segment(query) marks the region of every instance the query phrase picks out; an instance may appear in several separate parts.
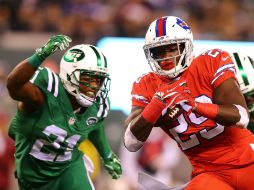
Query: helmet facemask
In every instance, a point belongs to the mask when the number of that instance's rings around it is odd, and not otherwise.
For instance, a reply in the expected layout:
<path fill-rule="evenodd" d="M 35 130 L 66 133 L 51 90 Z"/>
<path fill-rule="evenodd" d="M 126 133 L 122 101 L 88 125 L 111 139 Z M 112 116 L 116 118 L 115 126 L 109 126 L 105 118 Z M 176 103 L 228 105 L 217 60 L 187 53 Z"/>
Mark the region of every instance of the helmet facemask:
<path fill-rule="evenodd" d="M 149 64 L 152 70 L 158 74 L 160 75 L 167 76 L 170 78 L 173 78 L 177 76 L 187 68 L 186 56 L 189 52 L 192 47 L 188 47 L 191 45 L 189 45 L 190 43 L 188 39 L 184 40 L 177 40 L 166 43 L 161 43 L 157 45 L 155 44 L 149 46 L 149 45 L 144 47 L 146 56 Z M 178 53 L 177 55 L 169 57 L 164 57 L 162 58 L 156 55 L 158 50 L 158 49 L 162 49 L 173 45 L 176 44 L 177 49 Z M 160 63 L 164 61 L 170 61 L 174 62 L 174 66 L 173 68 L 163 69 L 163 65 Z"/>
<path fill-rule="evenodd" d="M 100 72 L 84 70 L 75 70 L 75 71 L 70 74 L 72 75 L 68 75 L 67 79 L 69 84 L 76 89 L 70 93 L 75 96 L 78 100 L 79 101 L 83 101 L 88 106 L 89 106 L 94 103 L 96 103 L 96 98 L 100 93 L 103 98 L 106 98 L 110 89 L 110 83 L 111 81 L 108 75 L 108 74 Z"/>

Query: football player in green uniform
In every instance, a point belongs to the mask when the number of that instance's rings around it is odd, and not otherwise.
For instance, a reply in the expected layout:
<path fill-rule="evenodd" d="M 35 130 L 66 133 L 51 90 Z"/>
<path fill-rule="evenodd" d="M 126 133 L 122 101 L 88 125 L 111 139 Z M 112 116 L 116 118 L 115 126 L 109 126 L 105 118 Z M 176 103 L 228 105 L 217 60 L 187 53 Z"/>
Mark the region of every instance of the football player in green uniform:
<path fill-rule="evenodd" d="M 245 98 L 248 108 L 250 115 L 250 120 L 248 125 L 248 129 L 252 131 L 254 134 L 254 61 L 251 57 L 239 52 L 234 52 L 231 57 L 234 62 L 236 67 L 238 71 L 237 74 L 237 78 L 242 92 Z"/>
<path fill-rule="evenodd" d="M 109 104 L 108 93 L 110 82 L 107 66 L 107 62 L 105 57 L 97 47 L 86 44 L 77 45 L 69 49 L 64 55 L 60 64 L 60 74 L 58 75 L 47 68 L 39 67 L 45 59 L 56 51 L 66 49 L 71 41 L 70 37 L 63 35 L 57 35 L 51 37 L 47 43 L 42 47 L 36 50 L 32 56 L 19 63 L 11 72 L 8 77 L 7 86 L 10 95 L 13 99 L 18 101 L 18 110 L 10 125 L 9 134 L 15 141 L 16 153 L 15 151 L 16 175 L 21 190 L 93 190 L 94 187 L 88 174 L 83 158 L 83 154 L 78 149 L 79 143 L 88 138 L 96 147 L 103 161 L 104 166 L 114 180 L 119 178 L 122 172 L 120 162 L 117 156 L 113 153 L 105 136 L 103 121 L 107 115 L 109 110 Z"/>

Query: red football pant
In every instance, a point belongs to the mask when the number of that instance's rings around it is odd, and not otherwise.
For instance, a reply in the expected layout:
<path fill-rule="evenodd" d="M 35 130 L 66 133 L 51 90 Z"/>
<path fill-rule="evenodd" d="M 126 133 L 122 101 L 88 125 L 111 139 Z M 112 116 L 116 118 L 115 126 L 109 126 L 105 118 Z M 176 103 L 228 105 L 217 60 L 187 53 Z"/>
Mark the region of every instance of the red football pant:
<path fill-rule="evenodd" d="M 188 185 L 184 190 L 253 190 L 254 186 L 254 163 L 248 166 L 236 169 L 220 170 L 222 171 L 216 172 L 208 172 L 200 174 L 196 176 L 192 179 Z"/>

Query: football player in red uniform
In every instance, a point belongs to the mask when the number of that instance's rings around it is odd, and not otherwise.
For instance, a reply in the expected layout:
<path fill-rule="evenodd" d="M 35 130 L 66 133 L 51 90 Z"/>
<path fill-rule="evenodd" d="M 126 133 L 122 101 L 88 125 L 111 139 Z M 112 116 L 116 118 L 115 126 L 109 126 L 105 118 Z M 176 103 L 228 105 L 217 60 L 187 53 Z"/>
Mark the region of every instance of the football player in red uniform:
<path fill-rule="evenodd" d="M 189 26 L 182 19 L 172 16 L 167 16 L 158 19 L 152 22 L 146 34 L 144 50 L 147 59 L 152 71 L 138 78 L 133 84 L 132 93 L 132 110 L 125 123 L 127 128 L 124 137 L 124 141 L 126 148 L 130 151 L 136 151 L 142 147 L 154 126 L 160 126 L 170 137 L 174 139 L 185 154 L 189 159 L 193 167 L 192 179 L 184 190 L 212 190 L 216 189 L 221 190 L 249 190 L 253 189 L 254 183 L 253 177 L 254 165 L 254 135 L 246 128 L 249 122 L 249 115 L 247 106 L 243 95 L 237 82 L 235 66 L 229 54 L 221 49 L 214 49 L 207 51 L 195 58 L 193 54 L 193 35 Z M 158 121 L 164 117 L 169 117 L 163 123 Z"/>

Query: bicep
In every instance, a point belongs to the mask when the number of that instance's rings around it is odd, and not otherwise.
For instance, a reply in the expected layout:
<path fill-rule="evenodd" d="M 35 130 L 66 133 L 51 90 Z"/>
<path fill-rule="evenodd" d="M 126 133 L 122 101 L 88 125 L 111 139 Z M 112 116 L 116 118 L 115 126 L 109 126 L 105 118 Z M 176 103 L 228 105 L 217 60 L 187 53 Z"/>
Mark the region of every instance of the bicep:
<path fill-rule="evenodd" d="M 235 104 L 240 105 L 245 108 L 247 109 L 247 108 L 244 97 L 242 93 L 236 80 L 232 78 L 229 78 L 220 84 L 214 91 L 213 95 L 213 99 L 215 104 L 224 105 L 230 105 Z"/>
<path fill-rule="evenodd" d="M 23 86 L 18 89 L 20 90 L 15 91 L 14 94 L 16 100 L 26 103 L 32 103 L 36 104 L 44 97 L 42 91 L 35 85 L 29 82 L 28 82 L 23 85 Z"/>
<path fill-rule="evenodd" d="M 17 100 L 21 103 L 18 104 L 18 109 L 21 111 L 30 113 L 35 111 L 42 107 L 44 103 L 44 95 L 40 89 L 36 86 L 29 82 L 25 84 L 20 88 L 20 89 L 15 95 Z"/>
<path fill-rule="evenodd" d="M 33 84 L 26 85 L 26 84 L 22 86 L 18 92 L 14 95 L 16 97 L 12 99 L 14 99 L 19 101 L 18 104 L 18 110 L 20 110 L 22 112 L 30 113 L 34 112 L 42 107 L 44 103 L 44 96 L 42 92 L 38 87 L 31 86 L 29 86 Z"/>

